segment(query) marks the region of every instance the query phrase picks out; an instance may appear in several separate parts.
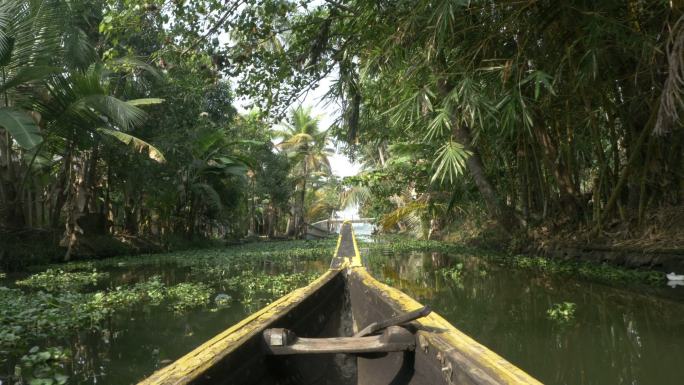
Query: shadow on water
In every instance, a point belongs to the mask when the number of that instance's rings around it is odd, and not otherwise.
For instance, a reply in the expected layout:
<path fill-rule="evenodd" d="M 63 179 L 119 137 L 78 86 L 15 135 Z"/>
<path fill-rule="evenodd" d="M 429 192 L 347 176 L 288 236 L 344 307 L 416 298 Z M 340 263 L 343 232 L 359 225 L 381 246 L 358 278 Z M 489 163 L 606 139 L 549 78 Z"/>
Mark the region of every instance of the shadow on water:
<path fill-rule="evenodd" d="M 380 252 L 369 256 L 367 262 L 376 278 L 398 288 L 434 309 L 460 329 L 547 384 L 597 384 L 644 384 L 665 385 L 684 384 L 684 290 L 663 288 L 645 294 L 642 287 L 616 287 L 553 275 L 542 275 L 530 271 L 507 268 L 480 256 L 433 253 L 427 252 L 394 255 Z M 555 319 L 548 314 L 553 305 L 571 302 L 576 310 L 569 319 Z"/>

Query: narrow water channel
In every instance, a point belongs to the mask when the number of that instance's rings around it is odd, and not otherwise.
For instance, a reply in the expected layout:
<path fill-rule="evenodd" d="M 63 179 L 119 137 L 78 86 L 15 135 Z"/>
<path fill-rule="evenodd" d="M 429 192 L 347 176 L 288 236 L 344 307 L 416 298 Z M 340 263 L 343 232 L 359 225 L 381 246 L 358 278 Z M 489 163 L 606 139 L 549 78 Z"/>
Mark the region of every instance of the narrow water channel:
<path fill-rule="evenodd" d="M 433 252 L 391 253 L 374 247 L 372 252 L 362 252 L 372 274 L 382 281 L 398 288 L 434 309 L 460 329 L 545 383 L 553 385 L 580 385 L 587 384 L 678 385 L 684 383 L 684 287 L 672 288 L 620 287 L 508 268 L 478 254 L 448 254 Z M 102 332 L 83 332 L 68 342 L 74 356 L 70 366 L 70 384 L 134 384 L 259 308 L 271 298 L 248 302 L 233 300 L 228 307 L 207 306 L 193 309 L 183 314 L 175 314 L 162 306 L 146 306 L 115 314 Z M 106 269 L 109 274 L 108 287 L 123 285 L 157 276 L 167 285 L 195 280 L 202 271 L 183 264 L 163 263 L 161 256 L 152 264 L 113 266 Z M 320 273 L 326 269 L 329 255 L 321 255 L 318 261 L 295 264 L 274 270 L 273 266 L 265 265 L 261 268 L 269 274 L 295 272 Z M 574 313 L 566 320 L 553 319 L 548 313 L 554 304 L 573 303 Z M 239 299 L 240 294 L 216 285 L 212 298 L 219 292 Z"/>

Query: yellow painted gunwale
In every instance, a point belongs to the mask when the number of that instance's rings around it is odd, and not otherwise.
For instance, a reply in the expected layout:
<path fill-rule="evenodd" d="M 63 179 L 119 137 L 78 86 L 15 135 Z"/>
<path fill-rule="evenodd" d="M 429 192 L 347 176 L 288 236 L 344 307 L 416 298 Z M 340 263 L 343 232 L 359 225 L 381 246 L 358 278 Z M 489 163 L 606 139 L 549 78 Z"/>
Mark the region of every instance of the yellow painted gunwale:
<path fill-rule="evenodd" d="M 331 268 L 307 286 L 297 289 L 273 302 L 217 335 L 169 365 L 155 372 L 150 376 L 137 384 L 139 385 L 180 385 L 189 383 L 239 347 L 256 334 L 263 332 L 269 324 L 285 315 L 294 307 L 319 289 L 349 265 L 347 260 L 337 269 Z M 335 256 L 340 245 L 339 238 L 335 251 Z"/>
<path fill-rule="evenodd" d="M 419 333 L 428 339 L 433 339 L 437 346 L 446 345 L 451 347 L 447 350 L 454 350 L 465 356 L 468 360 L 494 374 L 501 381 L 507 384 L 518 384 L 539 385 L 543 384 L 497 354 L 459 330 L 434 311 L 427 316 L 415 321 L 418 325 Z M 404 312 L 411 311 L 424 306 L 417 301 L 401 291 L 386 285 L 376 280 L 362 267 L 352 267 L 353 272 L 366 287 L 373 288 L 382 294 L 383 298 L 391 302 L 397 310 Z M 439 332 L 429 332 L 425 330 L 439 330 Z"/>
<path fill-rule="evenodd" d="M 297 289 L 253 314 L 206 342 L 168 366 L 159 370 L 137 385 L 179 385 L 189 383 L 239 347 L 246 341 L 262 331 L 273 321 L 279 318 L 316 291 L 343 270 L 348 270 L 358 276 L 364 285 L 377 291 L 400 311 L 411 311 L 423 305 L 399 290 L 378 282 L 367 271 L 363 265 L 357 242 L 352 228 L 352 237 L 354 248 L 354 255 L 345 257 L 344 262 L 337 268 L 332 268 L 306 287 Z M 421 326 L 418 333 L 432 342 L 434 346 L 446 347 L 443 353 L 457 352 L 464 356 L 477 367 L 485 368 L 487 372 L 495 375 L 499 381 L 509 384 L 541 385 L 541 383 L 506 360 L 460 331 L 433 311 L 431 314 L 414 322 Z M 341 242 L 341 234 L 338 240 L 334 255 L 337 255 Z M 435 332 L 424 330 L 441 330 Z"/>
<path fill-rule="evenodd" d="M 497 380 L 503 380 L 507 384 L 543 385 L 543 384 L 486 347 L 459 330 L 434 311 L 427 316 L 414 321 L 420 326 L 418 333 L 429 339 L 436 340 L 436 345 L 446 345 L 465 356 L 469 360 L 498 377 Z M 379 282 L 368 273 L 362 262 L 354 232 L 352 227 L 352 237 L 354 245 L 355 254 L 351 259 L 349 267 L 361 280 L 366 287 L 373 288 L 386 299 L 392 302 L 399 311 L 408 312 L 424 306 L 420 303 L 399 290 Z M 428 332 L 424 330 L 440 330 L 440 332 Z"/>

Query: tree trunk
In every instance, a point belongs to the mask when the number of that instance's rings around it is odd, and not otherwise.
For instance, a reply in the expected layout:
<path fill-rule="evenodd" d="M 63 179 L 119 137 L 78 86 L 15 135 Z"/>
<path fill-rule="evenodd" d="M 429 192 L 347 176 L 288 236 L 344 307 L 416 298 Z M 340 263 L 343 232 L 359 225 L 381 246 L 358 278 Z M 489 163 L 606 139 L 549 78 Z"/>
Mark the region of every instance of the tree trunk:
<path fill-rule="evenodd" d="M 70 181 L 71 177 L 72 157 L 73 144 L 70 140 L 62 160 L 62 169 L 51 195 L 53 204 L 51 208 L 50 219 L 50 224 L 52 229 L 58 229 L 61 216 L 62 209 L 67 199 Z"/>
<path fill-rule="evenodd" d="M 580 211 L 579 194 L 569 169 L 561 158 L 556 144 L 547 131 L 543 128 L 538 128 L 533 131 L 543 151 L 543 160 L 548 170 L 550 170 L 558 186 L 560 197 L 560 204 L 562 209 L 569 218 L 576 219 Z"/>
<path fill-rule="evenodd" d="M 256 236 L 257 234 L 256 216 L 255 197 L 255 185 L 254 187 L 255 182 L 254 177 L 250 177 L 250 191 L 249 214 L 250 218 L 249 221 L 249 225 L 248 236 Z"/>
<path fill-rule="evenodd" d="M 640 135 L 634 144 L 630 156 L 621 173 L 616 186 L 615 186 L 600 218 L 594 230 L 595 235 L 600 231 L 601 225 L 611 215 L 612 211 L 618 204 L 618 198 L 622 189 L 626 183 L 631 170 L 637 159 L 641 149 L 647 138 L 652 131 L 652 125 L 649 120 L 649 124 L 644 127 Z"/>
<path fill-rule="evenodd" d="M 298 215 L 299 221 L 297 231 L 297 237 L 303 237 L 306 231 L 305 210 L 306 188 L 306 177 L 305 177 L 302 189 L 301 194 L 299 209 L 300 211 Z"/>
<path fill-rule="evenodd" d="M 521 224 L 519 219 L 515 214 L 513 210 L 507 206 L 501 205 L 496 192 L 487 175 L 481 158 L 477 150 L 474 145 L 470 129 L 467 125 L 461 123 L 458 118 L 458 111 L 452 109 L 450 118 L 453 138 L 472 154 L 466 158 L 466 165 L 484 201 L 490 216 L 495 219 L 504 231 L 508 232 L 520 228 Z M 442 97 L 446 99 L 453 88 L 446 79 L 438 81 L 437 87 Z"/>
<path fill-rule="evenodd" d="M 505 231 L 509 232 L 520 227 L 520 221 L 510 207 L 501 204 L 494 188 L 490 182 L 478 151 L 474 148 L 469 127 L 464 124 L 460 124 L 456 119 L 452 118 L 453 136 L 471 155 L 467 157 L 466 164 L 468 169 L 484 201 L 488 211 L 493 218 L 498 222 Z"/>
<path fill-rule="evenodd" d="M 12 140 L 8 132 L 0 131 L 2 138 L 0 138 L 0 193 L 2 200 L 0 203 L 0 208 L 4 212 L 2 224 L 7 227 L 14 228 L 22 228 L 25 224 L 23 208 L 20 203 L 22 199 L 21 192 L 17 190 L 20 183 L 14 164 L 14 158 L 11 146 Z"/>
<path fill-rule="evenodd" d="M 291 237 L 295 236 L 296 229 L 296 225 L 297 207 L 296 207 L 298 198 L 294 197 L 292 199 L 292 204 L 290 207 L 289 218 L 288 216 L 286 227 L 286 236 Z"/>

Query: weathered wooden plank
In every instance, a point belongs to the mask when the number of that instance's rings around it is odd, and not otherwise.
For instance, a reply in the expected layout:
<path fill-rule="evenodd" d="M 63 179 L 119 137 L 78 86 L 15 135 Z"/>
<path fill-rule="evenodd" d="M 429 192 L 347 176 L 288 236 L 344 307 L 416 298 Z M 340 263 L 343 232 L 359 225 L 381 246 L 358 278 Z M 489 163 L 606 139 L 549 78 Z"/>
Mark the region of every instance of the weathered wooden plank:
<path fill-rule="evenodd" d="M 361 337 L 373 334 L 378 331 L 391 326 L 404 324 L 419 318 L 427 316 L 431 311 L 428 305 L 410 312 L 404 313 L 394 317 L 372 323 L 354 335 L 354 337 Z"/>
<path fill-rule="evenodd" d="M 541 385 L 541 383 L 503 358 L 460 331 L 439 315 L 433 312 L 427 316 L 413 321 L 418 339 L 412 372 L 407 384 L 454 384 L 489 385 L 498 384 Z M 352 267 L 350 273 L 347 277 L 351 295 L 352 308 L 357 326 L 363 326 L 382 318 L 403 313 L 422 306 L 419 302 L 400 291 L 377 281 L 362 267 Z M 373 375 L 375 360 L 359 357 L 359 384 L 368 384 L 376 382 L 361 380 Z M 441 378 L 441 382 L 436 379 Z"/>
<path fill-rule="evenodd" d="M 263 334 L 264 340 L 271 354 L 278 355 L 346 353 L 352 354 L 409 351 L 415 349 L 415 338 L 412 333 L 401 327 L 394 326 L 386 329 L 381 335 L 364 337 L 299 338 L 289 330 L 280 328 L 268 329 Z"/>

